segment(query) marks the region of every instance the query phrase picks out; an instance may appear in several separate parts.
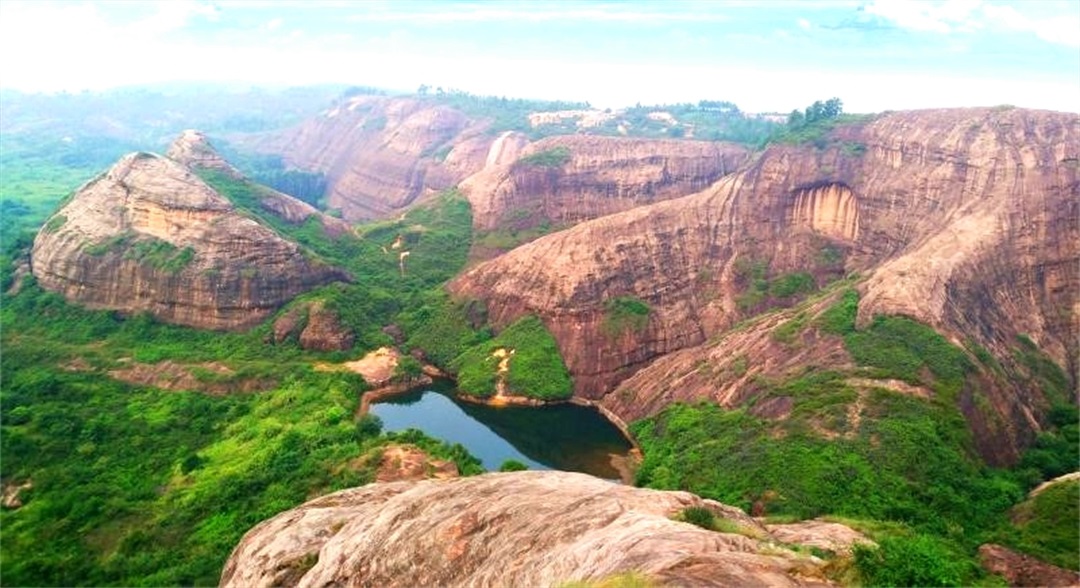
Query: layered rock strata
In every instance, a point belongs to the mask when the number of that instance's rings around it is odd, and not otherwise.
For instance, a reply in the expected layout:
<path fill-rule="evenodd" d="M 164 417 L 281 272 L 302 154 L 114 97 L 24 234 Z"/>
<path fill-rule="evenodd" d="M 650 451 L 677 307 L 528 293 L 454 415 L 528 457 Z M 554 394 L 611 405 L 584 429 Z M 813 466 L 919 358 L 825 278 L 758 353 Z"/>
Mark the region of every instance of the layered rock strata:
<path fill-rule="evenodd" d="M 1016 109 L 965 109 L 893 113 L 836 129 L 817 145 L 770 147 L 743 171 L 725 177 L 697 194 L 600 218 L 540 239 L 476 267 L 455 280 L 450 287 L 457 296 L 485 301 L 492 319 L 501 327 L 530 312 L 538 315 L 556 338 L 581 396 L 601 399 L 619 382 L 658 357 L 705 342 L 761 308 L 744 305 L 751 281 L 747 268 L 766 268 L 771 276 L 807 271 L 823 282 L 823 257 L 841 258 L 840 274 L 857 270 L 870 278 L 861 286 L 860 323 L 877 314 L 905 314 L 930 325 L 957 342 L 974 341 L 1007 360 L 1020 333 L 1028 337 L 1071 374 L 1076 372 L 1080 326 L 1080 181 L 1080 118 L 1072 114 Z M 1016 427 L 1005 444 L 1014 448 L 1031 435 L 1048 403 L 1038 392 L 997 384 L 989 395 L 994 411 Z M 612 300 L 629 298 L 643 302 L 649 314 L 630 328 L 614 328 Z"/>

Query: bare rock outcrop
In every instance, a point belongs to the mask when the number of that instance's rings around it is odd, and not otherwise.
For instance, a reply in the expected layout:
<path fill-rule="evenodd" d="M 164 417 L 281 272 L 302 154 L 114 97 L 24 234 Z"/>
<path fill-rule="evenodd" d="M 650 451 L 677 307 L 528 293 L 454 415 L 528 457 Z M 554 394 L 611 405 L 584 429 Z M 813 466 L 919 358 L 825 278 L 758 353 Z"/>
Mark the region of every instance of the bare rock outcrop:
<path fill-rule="evenodd" d="M 1080 116 L 1033 110 L 982 108 L 891 113 L 834 130 L 820 145 L 775 145 L 742 171 L 724 177 L 697 194 L 602 217 L 540 239 L 471 269 L 449 285 L 454 295 L 484 301 L 494 322 L 500 327 L 527 313 L 537 314 L 553 334 L 575 380 L 576 395 L 600 400 L 621 381 L 662 355 L 700 345 L 761 309 L 739 303 L 748 283 L 746 268 L 760 266 L 775 274 L 810 272 L 820 282 L 854 270 L 870 277 L 861 288 L 860 320 L 865 322 L 875 314 L 906 314 L 930 325 L 955 341 L 973 340 L 1008 362 L 1018 334 L 1025 334 L 1070 374 L 1076 374 L 1080 325 L 1080 165 Z M 998 443 L 1006 456 L 1031 438 L 1049 402 L 1039 392 L 999 382 L 987 393 L 994 410 L 1010 428 L 1002 431 L 982 430 L 982 441 Z M 612 300 L 634 298 L 648 307 L 648 316 L 630 328 L 613 328 Z M 820 260 L 831 256 L 840 260 L 829 268 Z"/>
<path fill-rule="evenodd" d="M 302 169 L 325 172 L 328 181 L 327 206 L 341 211 L 347 221 L 387 216 L 426 196 L 451 187 L 468 175 L 482 168 L 489 145 L 496 139 L 483 133 L 486 122 L 474 120 L 457 110 L 422 100 L 373 96 L 357 96 L 345 100 L 331 109 L 291 130 L 260 142 L 255 147 L 263 151 L 283 154 L 287 164 Z"/>
<path fill-rule="evenodd" d="M 281 343 L 291 338 L 296 340 L 302 348 L 309 350 L 326 351 L 341 351 L 351 349 L 355 340 L 355 333 L 340 322 L 340 317 L 320 301 L 300 303 L 293 305 L 274 321 L 272 332 L 274 343 Z"/>
<path fill-rule="evenodd" d="M 239 178 L 243 175 L 220 156 L 207 137 L 200 131 L 190 129 L 182 132 L 180 136 L 173 142 L 165 153 L 166 157 L 181 164 L 190 169 L 210 169 L 222 172 L 234 178 Z"/>
<path fill-rule="evenodd" d="M 348 278 L 343 272 L 308 258 L 299 246 L 237 211 L 231 203 L 183 165 L 163 156 L 145 153 L 128 154 L 106 172 L 84 185 L 51 217 L 35 239 L 31 255 L 31 269 L 39 284 L 85 306 L 134 313 L 145 311 L 166 322 L 213 329 L 238 329 L 252 326 L 299 293 L 328 282 Z"/>
<path fill-rule="evenodd" d="M 553 586 L 575 580 L 596 581 L 626 572 L 638 572 L 662 584 L 686 586 L 829 586 L 820 571 L 819 561 L 775 544 L 767 530 L 740 510 L 684 492 L 663 492 L 622 486 L 581 474 L 551 471 L 526 471 L 455 479 L 373 484 L 330 494 L 265 521 L 247 533 L 227 561 L 220 581 L 223 587 L 253 587 L 288 584 L 300 586 Z M 705 507 L 743 531 L 739 534 L 714 532 L 672 519 L 686 507 Z"/>
<path fill-rule="evenodd" d="M 473 207 L 474 227 L 480 230 L 525 230 L 545 223 L 554 226 L 565 226 L 639 206 L 698 192 L 739 167 L 749 155 L 746 148 L 728 143 L 575 135 L 552 137 L 514 149 L 507 149 L 507 143 L 514 141 L 514 135 L 506 134 L 493 143 L 484 169 L 461 183 L 461 188 Z M 530 163 L 530 157 L 536 158 L 549 154 L 547 163 Z M 507 151 L 517 152 L 514 158 L 506 157 Z"/>
<path fill-rule="evenodd" d="M 996 544 L 985 544 L 980 546 L 978 551 L 980 562 L 987 571 L 1002 576 L 1009 586 L 1058 588 L 1080 586 L 1080 573 L 1056 566 Z"/>

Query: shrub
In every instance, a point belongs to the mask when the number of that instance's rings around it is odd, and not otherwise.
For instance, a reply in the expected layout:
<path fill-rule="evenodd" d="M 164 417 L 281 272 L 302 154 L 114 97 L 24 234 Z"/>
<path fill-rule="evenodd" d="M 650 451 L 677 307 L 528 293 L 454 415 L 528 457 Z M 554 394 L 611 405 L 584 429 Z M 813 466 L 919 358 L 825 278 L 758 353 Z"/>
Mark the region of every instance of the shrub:
<path fill-rule="evenodd" d="M 501 472 L 505 472 L 524 471 L 529 469 L 527 465 L 517 460 L 511 459 L 507 459 L 500 465 L 499 470 Z"/>
<path fill-rule="evenodd" d="M 856 544 L 853 551 L 856 567 L 867 586 L 954 586 L 965 585 L 974 572 L 968 565 L 941 540 L 931 536 L 919 534 L 912 537 L 887 537 L 880 540 L 877 548 L 862 544 Z"/>
<path fill-rule="evenodd" d="M 545 167 L 552 168 L 561 167 L 571 159 L 571 153 L 567 148 L 562 146 L 558 146 L 542 151 L 521 158 L 516 162 L 521 165 L 537 167 Z"/>
<path fill-rule="evenodd" d="M 680 512 L 678 517 L 681 521 L 689 523 L 708 530 L 715 530 L 715 517 L 711 510 L 705 507 L 696 506 L 694 507 L 687 507 Z"/>
<path fill-rule="evenodd" d="M 378 436 L 382 430 L 383 424 L 380 418 L 373 414 L 368 413 L 363 415 L 356 421 L 355 430 L 357 438 L 361 440 Z"/>
<path fill-rule="evenodd" d="M 611 337 L 617 337 L 629 332 L 638 332 L 644 329 L 647 324 L 651 309 L 645 301 L 633 296 L 621 296 L 607 300 L 604 306 L 604 316 L 601 328 L 605 334 Z"/>

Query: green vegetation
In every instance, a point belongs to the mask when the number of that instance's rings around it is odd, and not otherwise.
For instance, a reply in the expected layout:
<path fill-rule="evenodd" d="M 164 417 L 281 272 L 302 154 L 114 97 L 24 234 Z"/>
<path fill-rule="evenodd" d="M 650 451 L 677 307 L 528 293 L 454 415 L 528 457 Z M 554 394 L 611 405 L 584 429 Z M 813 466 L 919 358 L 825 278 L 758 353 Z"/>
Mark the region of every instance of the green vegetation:
<path fill-rule="evenodd" d="M 829 515 L 871 522 L 879 548 L 859 548 L 854 563 L 866 585 L 960 585 L 986 581 L 975 559 L 975 549 L 983 542 L 996 541 L 1076 569 L 1078 487 L 1073 483 L 1016 508 L 1010 525 L 1006 512 L 1036 481 L 1077 469 L 1080 418 L 1074 406 L 1061 405 L 1052 410 L 1048 428 L 1014 471 L 991 470 L 975 455 L 971 435 L 958 408 L 959 395 L 974 368 L 967 354 L 930 328 L 906 317 L 878 316 L 861 331 L 855 325 L 859 295 L 852 289 L 843 291 L 836 303 L 812 321 L 802 312 L 777 328 L 771 336 L 788 343 L 809 325 L 842 338 L 862 377 L 899 379 L 934 390 L 934 399 L 926 400 L 881 389 L 859 390 L 847 383 L 848 374 L 807 368 L 780 381 L 758 378 L 758 397 L 748 408 L 728 411 L 709 404 L 670 406 L 658 416 L 631 425 L 645 456 L 636 482 L 652 487 L 687 490 L 747 509 L 752 505 L 772 515 L 806 518 Z M 1031 380 L 1053 388 L 1058 379 L 1056 366 L 1021 339 L 1017 355 L 1032 354 L 1024 360 Z M 789 416 L 776 422 L 752 415 L 753 404 L 777 397 L 789 397 L 795 403 Z"/>
<path fill-rule="evenodd" d="M 102 256 L 111 252 L 121 252 L 134 237 L 133 233 L 126 232 L 107 238 L 106 240 L 87 245 L 83 248 L 83 252 L 88 255 L 95 256 Z"/>
<path fill-rule="evenodd" d="M 536 167 L 557 168 L 563 166 L 570 160 L 571 156 L 570 150 L 562 146 L 558 146 L 522 157 L 516 163 L 520 165 Z"/>
<path fill-rule="evenodd" d="M 30 284 L 17 296 L 6 298 L 2 316 L 3 337 L 2 444 L 4 480 L 33 483 L 21 496 L 25 506 L 0 513 L 3 532 L 0 556 L 6 582 L 16 585 L 139 585 L 214 584 L 230 548 L 251 525 L 316 495 L 373 480 L 378 449 L 389 442 L 418 442 L 435 455 L 458 461 L 462 471 L 478 471 L 463 450 L 443 446 L 414 433 L 406 436 L 380 435 L 377 421 L 351 422 L 363 381 L 349 373 L 312 371 L 309 360 L 294 347 L 268 347 L 262 343 L 263 330 L 239 334 L 208 333 L 158 324 L 145 317 L 123 320 L 108 312 L 89 312 L 71 306 Z M 277 380 L 266 393 L 212 397 L 194 392 L 169 392 L 125 384 L 107 376 L 107 371 L 135 362 L 154 362 L 167 358 L 177 362 L 225 361 L 238 377 Z M 66 368 L 77 360 L 82 367 Z"/>
<path fill-rule="evenodd" d="M 619 337 L 630 332 L 640 332 L 646 327 L 651 310 L 646 302 L 633 296 L 620 296 L 608 300 L 604 306 L 604 317 L 602 325 L 603 332 L 610 337 Z"/>
<path fill-rule="evenodd" d="M 174 274 L 186 267 L 194 259 L 194 251 L 190 246 L 180 249 L 165 241 L 151 237 L 137 240 L 128 247 L 124 254 L 124 259 L 129 259 L 147 264 L 166 273 Z"/>
<path fill-rule="evenodd" d="M 517 460 L 511 459 L 506 459 L 500 466 L 498 471 L 503 472 L 524 471 L 529 469 L 527 465 Z"/>
<path fill-rule="evenodd" d="M 978 573 L 974 563 L 966 559 L 945 541 L 930 535 L 916 534 L 912 536 L 889 536 L 879 539 L 879 547 L 871 547 L 864 544 L 855 544 L 854 551 L 855 564 L 867 586 L 918 586 L 923 587 L 968 585 Z"/>
<path fill-rule="evenodd" d="M 1076 526 L 1080 517 L 1080 481 L 1073 480 L 1055 484 L 1016 506 L 1011 513 L 1012 524 L 1003 527 L 998 541 L 1043 560 L 1067 569 L 1080 570 L 1080 529 Z"/>
<path fill-rule="evenodd" d="M 767 262 L 745 257 L 736 260 L 735 267 L 736 285 L 741 292 L 736 298 L 736 305 L 745 312 L 756 314 L 773 307 L 784 307 L 789 306 L 816 291 L 818 287 L 813 275 L 807 272 L 796 272 L 772 276 Z"/>
<path fill-rule="evenodd" d="M 44 225 L 43 230 L 49 233 L 55 232 L 66 223 L 67 217 L 61 214 L 57 214 L 50 218 L 48 222 Z"/>
<path fill-rule="evenodd" d="M 453 362 L 451 367 L 457 371 L 459 388 L 463 392 L 483 397 L 495 395 L 498 370 L 502 358 L 494 355 L 499 348 L 510 354 L 505 382 L 510 393 L 543 400 L 558 400 L 567 398 L 572 394 L 573 384 L 554 339 L 540 320 L 529 314 L 515 322 L 493 339 L 469 349 Z"/>
<path fill-rule="evenodd" d="M 326 354 L 303 352 L 294 343 L 267 345 L 269 323 L 245 333 L 213 333 L 159 324 L 146 315 L 125 318 L 111 312 L 91 312 L 66 304 L 60 296 L 42 291 L 30 277 L 18 295 L 5 296 L 0 313 L 2 445 L 3 480 L 33 485 L 22 492 L 23 508 L 0 512 L 4 580 L 14 585 L 169 585 L 217 583 L 222 563 L 241 534 L 257 522 L 319 494 L 372 481 L 380 448 L 389 443 L 412 443 L 441 458 L 454 460 L 462 473 L 480 472 L 479 464 L 459 446 L 447 447 L 415 431 L 383 435 L 377 417 L 351 418 L 364 382 L 350 374 L 312 371 L 311 365 Z M 390 340 L 381 327 L 398 322 L 411 342 L 436 341 L 449 359 L 490 335 L 472 328 L 440 288 L 465 263 L 471 235 L 471 215 L 467 202 L 453 191 L 398 220 L 365 227 L 361 235 L 326 236 L 318 222 L 290 225 L 261 207 L 262 187 L 208 172 L 206 179 L 247 213 L 302 244 L 314 260 L 345 267 L 357 277 L 354 283 L 331 285 L 305 295 L 300 301 L 322 300 L 358 332 L 358 345 L 368 349 Z M 108 373 L 167 360 L 180 365 L 200 384 L 242 388 L 256 383 L 262 394 L 215 397 L 191 391 L 170 392 L 120 382 Z M 91 253 L 121 255 L 175 273 L 192 261 L 193 251 L 126 233 L 87 247 Z M 10 262 L 31 242 L 27 235 L 5 241 L 5 281 L 10 277 Z M 395 253 L 383 252 L 399 235 L 412 256 L 403 276 Z M 420 363 L 404 357 L 397 378 L 414 378 Z M 460 339 L 439 340 L 440 334 L 459 332 Z M 24 208 L 12 202 L 3 208 L 21 213 Z"/>
<path fill-rule="evenodd" d="M 710 509 L 703 507 L 688 507 L 679 512 L 677 519 L 711 531 L 716 529 L 715 521 L 715 517 Z"/>

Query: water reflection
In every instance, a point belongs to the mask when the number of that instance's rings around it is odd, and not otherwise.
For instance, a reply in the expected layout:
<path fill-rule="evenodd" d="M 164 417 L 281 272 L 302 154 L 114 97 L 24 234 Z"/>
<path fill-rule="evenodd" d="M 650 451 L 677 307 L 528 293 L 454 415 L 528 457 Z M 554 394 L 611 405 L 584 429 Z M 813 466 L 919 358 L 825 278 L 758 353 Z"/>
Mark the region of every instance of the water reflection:
<path fill-rule="evenodd" d="M 619 473 L 611 464 L 612 455 L 626 456 L 631 446 L 616 428 L 594 409 L 566 404 L 541 407 L 492 407 L 463 402 L 454 399 L 446 387 L 435 386 L 401 395 L 372 405 L 370 411 L 382 420 L 386 431 L 398 431 L 410 428 L 420 429 L 430 436 L 454 443 L 460 443 L 481 460 L 485 468 L 496 471 L 505 460 L 513 459 L 526 464 L 532 469 L 553 469 L 582 472 L 609 479 L 618 479 Z"/>

